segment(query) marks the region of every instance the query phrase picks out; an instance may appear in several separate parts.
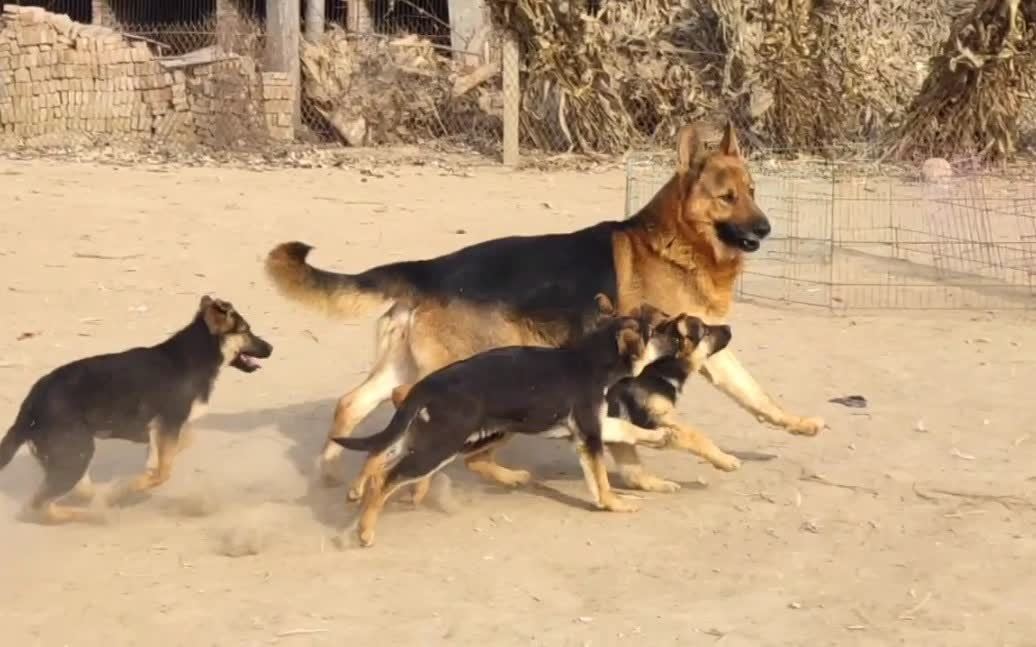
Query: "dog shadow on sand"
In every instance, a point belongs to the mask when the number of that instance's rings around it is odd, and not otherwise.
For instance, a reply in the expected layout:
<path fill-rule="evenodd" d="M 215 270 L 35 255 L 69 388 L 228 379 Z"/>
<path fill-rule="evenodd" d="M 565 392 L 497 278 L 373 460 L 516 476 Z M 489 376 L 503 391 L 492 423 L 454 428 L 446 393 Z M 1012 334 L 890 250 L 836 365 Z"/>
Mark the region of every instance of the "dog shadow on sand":
<path fill-rule="evenodd" d="M 314 519 L 325 526 L 342 529 L 354 518 L 357 505 L 346 500 L 346 482 L 358 473 L 365 457 L 363 452 L 344 451 L 333 470 L 342 484 L 327 486 L 318 474 L 317 458 L 322 451 L 337 399 L 329 398 L 275 407 L 226 413 L 209 413 L 195 422 L 196 434 L 201 435 L 208 429 L 234 434 L 253 432 L 257 429 L 272 427 L 290 442 L 285 455 L 306 483 L 306 489 L 296 503 L 308 507 Z M 460 458 L 445 469 L 453 486 L 453 497 L 465 498 L 465 493 L 476 492 L 480 494 L 538 496 L 566 505 L 584 509 L 592 508 L 588 493 L 581 491 L 576 483 L 565 483 L 571 494 L 551 486 L 549 482 L 584 481 L 577 459 L 566 442 L 517 436 L 497 454 L 502 465 L 532 472 L 534 481 L 515 490 L 488 482 L 468 471 Z M 147 452 L 146 446 L 120 441 L 98 442 L 98 451 L 89 471 L 95 483 L 106 483 L 143 467 Z M 42 479 L 42 472 L 33 457 L 26 452 L 21 452 L 0 475 L 0 493 L 21 503 L 28 500 Z M 385 402 L 353 432 L 357 437 L 376 433 L 386 425 L 392 414 L 392 406 Z M 705 488 L 701 481 L 678 482 L 686 491 Z M 767 460 L 769 456 L 755 457 L 733 451 L 744 460 Z M 653 452 L 645 451 L 641 455 L 650 469 Z M 405 501 L 408 495 L 400 493 L 394 499 Z M 621 492 L 617 478 L 613 473 L 612 481 Z M 678 454 L 689 460 L 697 460 L 687 454 Z M 190 447 L 185 452 L 199 451 L 199 447 Z"/>
<path fill-rule="evenodd" d="M 366 455 L 361 452 L 344 451 L 333 469 L 341 484 L 327 486 L 318 474 L 317 459 L 323 449 L 337 400 L 329 398 L 284 406 L 230 413 L 210 413 L 198 421 L 198 425 L 228 432 L 248 432 L 260 427 L 273 427 L 291 443 L 285 455 L 308 485 L 297 503 L 309 507 L 315 520 L 327 526 L 341 528 L 355 516 L 356 504 L 346 502 L 346 483 L 359 472 Z M 462 459 L 456 460 L 444 470 L 448 475 L 456 493 L 473 492 L 495 495 L 521 494 L 543 497 L 559 503 L 585 509 L 592 508 L 588 494 L 567 486 L 574 495 L 550 486 L 550 481 L 584 481 L 576 456 L 567 442 L 518 436 L 512 439 L 497 455 L 502 465 L 513 468 L 530 470 L 534 480 L 526 486 L 513 489 L 487 482 L 465 469 Z M 385 402 L 354 430 L 354 436 L 366 436 L 380 431 L 390 420 L 393 408 Z M 687 491 L 707 487 L 700 481 L 676 481 Z M 769 456 L 753 456 L 751 452 L 733 452 L 744 460 L 769 460 Z M 652 451 L 643 451 L 643 458 L 650 468 Z M 408 497 L 401 491 L 394 499 L 405 501 Z M 695 457 L 680 453 L 683 458 L 697 462 Z M 613 483 L 618 484 L 617 476 L 612 475 Z"/>

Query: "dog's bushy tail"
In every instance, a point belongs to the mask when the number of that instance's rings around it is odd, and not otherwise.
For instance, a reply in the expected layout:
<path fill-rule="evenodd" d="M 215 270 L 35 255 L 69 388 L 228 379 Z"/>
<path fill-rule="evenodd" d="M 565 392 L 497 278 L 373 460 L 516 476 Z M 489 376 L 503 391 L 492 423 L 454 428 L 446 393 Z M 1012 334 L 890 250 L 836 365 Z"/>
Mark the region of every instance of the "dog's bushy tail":
<path fill-rule="evenodd" d="M 422 262 L 398 263 L 376 267 L 356 275 L 331 272 L 313 267 L 306 259 L 313 247 L 301 242 L 295 241 L 280 244 L 269 252 L 265 264 L 266 272 L 280 292 L 288 298 L 335 317 L 351 317 L 361 315 L 381 305 L 413 296 L 417 290 L 408 276 L 408 268 Z"/>
<path fill-rule="evenodd" d="M 0 442 L 0 470 L 7 466 L 26 439 L 21 432 L 17 424 L 11 427 Z"/>
<path fill-rule="evenodd" d="M 333 438 L 334 442 L 350 450 L 378 453 L 383 451 L 391 446 L 401 438 L 410 428 L 413 422 L 425 405 L 424 400 L 410 394 L 403 403 L 396 411 L 385 429 L 372 435 L 363 437 L 353 437 Z"/>

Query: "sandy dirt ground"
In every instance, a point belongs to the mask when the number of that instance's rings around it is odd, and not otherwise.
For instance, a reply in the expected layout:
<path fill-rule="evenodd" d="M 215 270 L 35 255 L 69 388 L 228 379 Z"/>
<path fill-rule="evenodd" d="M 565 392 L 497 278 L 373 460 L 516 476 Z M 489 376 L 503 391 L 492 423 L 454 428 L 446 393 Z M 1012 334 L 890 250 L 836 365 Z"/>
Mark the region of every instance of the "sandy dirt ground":
<path fill-rule="evenodd" d="M 301 310 L 275 294 L 261 273 L 262 258 L 274 243 L 297 238 L 317 244 L 314 263 L 350 271 L 396 259 L 430 256 L 498 235 L 569 230 L 623 212 L 623 172 L 511 172 L 488 167 L 457 174 L 429 165 L 375 170 L 315 169 L 258 173 L 241 170 L 137 168 L 2 161 L 0 231 L 0 419 L 5 430 L 32 381 L 61 363 L 90 354 L 157 342 L 187 321 L 205 291 L 230 299 L 276 347 L 262 370 L 250 375 L 229 371 L 217 385 L 210 412 L 196 424 L 198 440 L 176 464 L 173 480 L 146 500 L 120 510 L 106 526 L 41 527 L 15 519 L 39 480 L 39 470 L 24 449 L 0 476 L 0 640 L 6 645 L 500 645 L 1036 645 L 1036 416 L 1036 331 L 1028 320 L 981 312 L 839 317 L 740 303 L 734 311 L 735 348 L 760 381 L 793 412 L 826 417 L 832 429 L 813 439 L 795 438 L 759 424 L 700 380 L 689 385 L 680 409 L 725 448 L 754 458 L 733 474 L 720 474 L 686 454 L 643 451 L 651 470 L 686 484 L 679 493 L 646 495 L 634 516 L 590 511 L 576 460 L 566 445 L 544 441 L 516 442 L 502 454 L 506 464 L 530 467 L 542 485 L 511 492 L 477 480 L 458 466 L 447 471 L 453 483 L 420 509 L 396 502 L 383 516 L 376 548 L 362 549 L 339 530 L 353 519 L 343 491 L 313 485 L 313 464 L 337 397 L 360 381 L 372 358 L 373 318 L 338 323 Z M 145 448 L 108 440 L 95 460 L 94 479 L 105 480 L 141 469 Z M 831 397 L 864 394 L 871 405 L 862 411 L 828 403 Z M 384 407 L 360 431 L 367 434 L 387 419 Z M 960 493 L 1023 497 L 1016 499 L 965 497 Z"/>

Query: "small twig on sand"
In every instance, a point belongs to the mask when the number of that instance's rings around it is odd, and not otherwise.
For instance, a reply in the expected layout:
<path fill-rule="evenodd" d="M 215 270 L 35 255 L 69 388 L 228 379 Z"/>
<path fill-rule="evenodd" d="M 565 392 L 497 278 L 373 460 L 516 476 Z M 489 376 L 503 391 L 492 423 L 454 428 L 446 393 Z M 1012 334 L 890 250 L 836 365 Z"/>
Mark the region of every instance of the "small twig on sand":
<path fill-rule="evenodd" d="M 278 638 L 322 633 L 326 633 L 328 629 L 296 629 L 279 632 L 274 636 Z"/>
<path fill-rule="evenodd" d="M 73 257 L 85 259 L 104 260 L 127 260 L 136 258 L 140 258 L 143 254 L 115 255 L 108 255 L 84 253 L 80 253 L 73 253 Z"/>
<path fill-rule="evenodd" d="M 1002 495 L 954 490 L 939 488 L 929 488 L 929 493 L 923 492 L 916 482 L 913 486 L 914 493 L 921 498 L 932 501 L 940 501 L 939 497 L 932 495 L 937 494 L 979 501 L 989 501 L 999 503 L 1009 510 L 1013 510 L 1012 506 L 1017 506 L 1025 508 L 1036 509 L 1036 503 L 1022 497 L 1011 495 Z"/>
<path fill-rule="evenodd" d="M 855 491 L 859 491 L 866 492 L 874 496 L 878 496 L 878 490 L 863 486 L 849 484 L 845 484 L 832 481 L 818 474 L 808 472 L 804 470 L 799 480 L 809 482 Z"/>

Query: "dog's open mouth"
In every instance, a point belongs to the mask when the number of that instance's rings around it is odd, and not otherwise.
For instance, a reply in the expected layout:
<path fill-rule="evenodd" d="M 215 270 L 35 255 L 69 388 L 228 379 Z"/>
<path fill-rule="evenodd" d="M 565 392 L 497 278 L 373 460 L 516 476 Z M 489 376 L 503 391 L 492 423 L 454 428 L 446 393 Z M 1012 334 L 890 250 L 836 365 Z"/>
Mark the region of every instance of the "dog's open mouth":
<path fill-rule="evenodd" d="M 247 372 L 252 372 L 261 368 L 261 365 L 257 358 L 242 352 L 239 352 L 231 362 L 230 365 L 240 370 Z"/>

